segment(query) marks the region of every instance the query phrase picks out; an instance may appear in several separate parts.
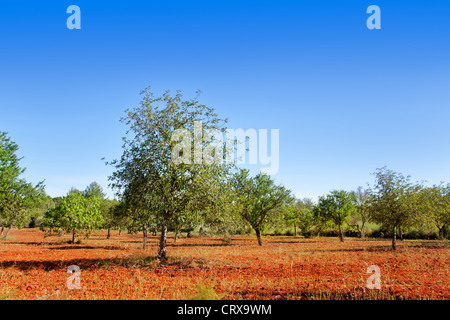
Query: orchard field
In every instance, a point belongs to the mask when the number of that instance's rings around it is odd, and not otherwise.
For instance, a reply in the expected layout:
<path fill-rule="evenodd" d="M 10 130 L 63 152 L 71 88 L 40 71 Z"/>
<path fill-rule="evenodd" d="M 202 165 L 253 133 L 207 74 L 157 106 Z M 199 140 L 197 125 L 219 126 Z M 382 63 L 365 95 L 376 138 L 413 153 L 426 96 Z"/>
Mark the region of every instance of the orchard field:
<path fill-rule="evenodd" d="M 308 239 L 294 236 L 263 236 L 264 246 L 258 246 L 254 235 L 242 236 L 233 236 L 231 240 L 226 238 L 194 235 L 190 239 L 183 234 L 175 242 L 170 232 L 167 244 L 167 260 L 162 262 L 158 259 L 159 237 L 149 235 L 147 248 L 142 250 L 142 235 L 133 235 L 112 230 L 110 239 L 106 239 L 106 231 L 100 231 L 76 244 L 69 244 L 70 235 L 44 237 L 45 233 L 37 229 L 12 229 L 7 238 L 0 241 L 0 298 L 5 299 L 214 299 L 429 299 L 450 299 L 450 249 L 448 241 L 430 240 L 410 240 L 398 241 L 397 250 L 391 250 L 391 240 L 348 238 L 342 243 L 337 238 L 321 237 Z M 381 289 L 367 289 L 366 283 L 371 274 L 367 273 L 367 268 L 372 265 L 380 267 Z M 72 275 L 66 272 L 69 265 L 77 265 L 80 269 L 80 289 L 69 289 L 66 282 Z"/>

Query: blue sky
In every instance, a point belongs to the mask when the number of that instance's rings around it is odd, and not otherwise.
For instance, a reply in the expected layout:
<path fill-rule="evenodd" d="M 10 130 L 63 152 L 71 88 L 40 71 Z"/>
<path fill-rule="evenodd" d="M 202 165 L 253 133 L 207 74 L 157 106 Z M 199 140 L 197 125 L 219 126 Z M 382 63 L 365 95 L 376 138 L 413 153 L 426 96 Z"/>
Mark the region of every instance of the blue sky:
<path fill-rule="evenodd" d="M 157 95 L 167 89 L 180 90 L 190 99 L 198 88 L 203 92 L 200 102 L 215 108 L 221 117 L 228 117 L 230 128 L 280 129 L 280 169 L 273 179 L 293 190 L 298 197 L 317 197 L 333 189 L 351 190 L 373 180 L 372 172 L 383 166 L 429 183 L 450 182 L 449 120 L 450 112 L 450 1 L 444 1 L 112 1 L 0 1 L 0 130 L 5 131 L 19 144 L 27 179 L 33 183 L 45 179 L 46 189 L 51 196 L 63 195 L 73 186 L 83 190 L 91 181 L 98 181 L 106 190 L 112 168 L 105 166 L 102 156 L 110 160 L 121 156 L 121 139 L 126 129 L 119 121 L 125 110 L 138 105 L 141 90 L 150 85 Z M 73 3 L 81 8 L 81 30 L 68 30 L 66 8 Z M 381 30 L 368 30 L 366 8 L 373 3 L 381 8 Z"/>

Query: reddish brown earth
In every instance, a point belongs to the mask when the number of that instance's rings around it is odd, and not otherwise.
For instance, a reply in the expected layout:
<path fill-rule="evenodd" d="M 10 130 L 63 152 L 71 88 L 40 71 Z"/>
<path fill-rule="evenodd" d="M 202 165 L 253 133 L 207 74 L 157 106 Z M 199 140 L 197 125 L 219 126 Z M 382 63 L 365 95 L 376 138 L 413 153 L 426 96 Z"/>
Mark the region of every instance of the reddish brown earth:
<path fill-rule="evenodd" d="M 110 239 L 106 239 L 106 232 L 99 232 L 88 239 L 83 239 L 81 244 L 68 244 L 71 235 L 46 237 L 37 229 L 11 230 L 7 240 L 0 240 L 0 298 L 5 299 L 362 299 L 450 299 L 450 247 L 448 241 L 423 241 L 415 240 L 399 241 L 398 250 L 392 251 L 388 240 L 367 240 L 348 238 L 342 244 L 335 238 L 263 237 L 263 247 L 258 246 L 255 236 L 235 236 L 229 246 L 220 237 L 179 238 L 175 243 L 171 237 L 168 241 L 168 262 L 162 263 L 156 259 L 158 239 L 151 236 L 147 250 L 142 250 L 141 235 L 130 235 L 113 231 Z M 71 264 L 81 267 L 81 289 L 68 289 L 66 282 L 71 275 L 65 271 Z M 369 265 L 376 265 L 380 268 L 381 289 L 366 289 L 366 282 L 370 275 L 366 272 Z"/>

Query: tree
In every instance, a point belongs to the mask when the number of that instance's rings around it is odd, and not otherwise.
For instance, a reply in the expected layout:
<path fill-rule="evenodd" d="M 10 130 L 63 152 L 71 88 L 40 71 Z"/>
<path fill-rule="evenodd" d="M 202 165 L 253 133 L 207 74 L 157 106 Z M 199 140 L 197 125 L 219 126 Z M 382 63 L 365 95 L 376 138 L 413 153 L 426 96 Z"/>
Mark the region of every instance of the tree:
<path fill-rule="evenodd" d="M 305 198 L 303 199 L 295 199 L 293 202 L 288 204 L 285 209 L 286 215 L 286 220 L 289 225 L 294 226 L 294 233 L 296 237 L 298 228 L 304 237 L 309 237 L 311 230 L 315 224 L 314 219 L 313 211 L 314 205 L 313 201 L 309 198 Z"/>
<path fill-rule="evenodd" d="M 47 195 L 44 195 L 37 203 L 27 210 L 28 211 L 27 215 L 30 217 L 28 227 L 32 228 L 39 227 L 41 223 L 43 217 L 45 213 L 46 212 L 50 209 L 56 207 L 55 203 L 51 197 Z"/>
<path fill-rule="evenodd" d="M 98 183 L 94 181 L 94 182 L 90 183 L 82 193 L 83 197 L 89 199 L 96 196 L 100 201 L 100 211 L 103 218 L 103 228 L 107 229 L 107 239 L 110 239 L 110 234 L 111 228 L 115 227 L 117 223 L 117 217 L 115 208 L 118 204 L 118 201 L 116 200 L 105 199 L 106 195 L 103 190 L 103 189 Z"/>
<path fill-rule="evenodd" d="M 419 216 L 419 199 L 418 197 L 421 186 L 417 184 L 415 185 L 410 182 L 410 176 L 406 177 L 384 167 L 378 169 L 375 173 L 376 181 L 373 187 L 368 189 L 369 195 L 369 204 L 371 219 L 392 230 L 392 249 L 396 250 L 396 233 L 398 227 L 412 225 Z"/>
<path fill-rule="evenodd" d="M 220 202 L 222 187 L 226 185 L 229 165 L 222 162 L 205 163 L 204 161 L 177 161 L 180 159 L 189 159 L 188 155 L 194 153 L 194 160 L 206 160 L 204 151 L 213 141 L 201 138 L 206 130 L 224 131 L 226 121 L 220 120 L 213 109 L 201 104 L 195 99 L 184 101 L 179 90 L 173 97 L 168 90 L 160 97 L 154 97 L 149 88 L 141 92 L 144 96 L 140 106 L 126 112 L 126 116 L 122 120 L 129 128 L 123 144 L 123 153 L 120 159 L 109 162 L 116 169 L 110 177 L 110 185 L 127 204 L 134 220 L 142 225 L 144 237 L 144 249 L 148 224 L 154 220 L 160 227 L 161 233 L 158 257 L 166 260 L 166 249 L 167 227 L 170 221 L 177 218 L 180 214 L 216 207 Z M 179 130 L 187 134 L 182 136 L 184 148 L 179 150 Z M 200 130 L 195 126 L 200 123 Z"/>
<path fill-rule="evenodd" d="M 330 194 L 320 197 L 317 205 L 315 208 L 317 215 L 323 217 L 323 220 L 330 221 L 338 227 L 339 238 L 342 243 L 344 240 L 342 228 L 348 217 L 354 209 L 354 205 L 352 197 L 350 193 L 346 191 L 342 190 L 333 190 Z"/>
<path fill-rule="evenodd" d="M 92 182 L 82 193 L 84 197 L 89 198 L 93 196 L 95 196 L 99 198 L 100 199 L 105 199 L 105 194 L 103 191 L 102 187 L 96 182 Z"/>
<path fill-rule="evenodd" d="M 312 230 L 316 225 L 316 223 L 314 219 L 314 214 L 313 210 L 315 206 L 311 198 L 305 198 L 304 199 L 300 201 L 299 205 L 297 208 L 299 209 L 298 224 L 300 231 L 304 237 L 310 237 L 310 234 Z"/>
<path fill-rule="evenodd" d="M 116 208 L 119 204 L 120 203 L 116 200 L 104 199 L 100 201 L 100 211 L 103 218 L 103 228 L 107 229 L 107 239 L 111 238 L 110 237 L 110 233 L 111 229 L 119 225 L 119 217 L 121 216 L 117 215 L 117 211 L 118 212 Z M 89 200 L 92 196 L 92 195 L 88 197 Z"/>
<path fill-rule="evenodd" d="M 84 193 L 78 189 L 74 187 L 71 187 L 67 193 L 67 195 L 74 194 L 72 193 L 77 193 L 82 195 Z"/>
<path fill-rule="evenodd" d="M 16 153 L 19 149 L 18 145 L 9 138 L 6 132 L 0 132 L 0 221 L 2 224 L 2 231 L 4 226 L 8 227 L 7 235 L 12 226 L 15 225 L 19 228 L 30 221 L 31 217 L 29 209 L 37 205 L 45 199 L 45 192 L 43 182 L 40 182 L 36 185 L 29 183 L 20 176 L 27 170 L 19 166 L 20 159 Z"/>
<path fill-rule="evenodd" d="M 364 190 L 360 185 L 356 190 L 351 192 L 352 197 L 355 204 L 355 212 L 358 216 L 361 222 L 361 226 L 357 225 L 361 238 L 364 238 L 364 228 L 365 224 L 369 221 L 370 217 L 369 200 L 369 195 L 368 190 Z"/>
<path fill-rule="evenodd" d="M 73 192 L 64 197 L 59 205 L 52 209 L 48 210 L 45 214 L 41 225 L 41 229 L 48 232 L 63 230 L 68 233 L 72 233 L 72 243 L 75 243 L 76 237 L 83 232 L 87 238 L 91 231 L 101 228 L 103 222 L 103 218 L 101 214 L 100 207 L 101 203 L 100 199 L 95 196 L 88 198 L 83 197 L 81 193 L 77 192 Z"/>
<path fill-rule="evenodd" d="M 429 220 L 438 228 L 439 238 L 444 239 L 447 237 L 446 231 L 450 223 L 450 184 L 445 185 L 442 183 L 428 188 L 423 188 L 421 196 L 421 202 L 425 216 Z"/>
<path fill-rule="evenodd" d="M 117 228 L 119 229 L 119 236 L 121 233 L 122 229 L 129 229 L 130 224 L 132 220 L 130 218 L 127 207 L 123 200 L 119 200 L 117 204 L 114 206 L 112 214 L 113 214 L 113 225 Z"/>
<path fill-rule="evenodd" d="M 278 208 L 282 206 L 284 201 L 288 200 L 290 196 L 290 191 L 283 186 L 275 185 L 274 181 L 266 173 L 259 173 L 254 177 L 249 177 L 249 171 L 245 169 L 241 169 L 233 178 L 234 191 L 236 195 L 236 208 L 240 215 L 249 223 L 256 233 L 258 244 L 262 247 L 261 229 L 269 216 L 272 213 Z"/>

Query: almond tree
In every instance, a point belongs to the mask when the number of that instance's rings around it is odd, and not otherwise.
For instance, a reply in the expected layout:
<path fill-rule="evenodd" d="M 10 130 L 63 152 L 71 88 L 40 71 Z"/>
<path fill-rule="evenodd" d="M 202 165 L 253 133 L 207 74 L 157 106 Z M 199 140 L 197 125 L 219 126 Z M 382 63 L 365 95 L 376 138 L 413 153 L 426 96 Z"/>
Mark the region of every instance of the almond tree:
<path fill-rule="evenodd" d="M 258 244 L 262 247 L 261 230 L 269 217 L 275 210 L 281 207 L 285 201 L 289 199 L 290 195 L 290 191 L 283 186 L 276 185 L 272 179 L 266 173 L 259 173 L 254 177 L 250 177 L 249 171 L 241 168 L 240 172 L 236 173 L 233 178 L 233 184 L 235 196 L 235 206 L 236 210 L 244 220 L 248 222 L 255 232 L 257 237 Z"/>
<path fill-rule="evenodd" d="M 315 210 L 316 215 L 322 217 L 326 221 L 330 221 L 335 224 L 338 228 L 339 236 L 340 241 L 343 242 L 344 240 L 342 228 L 348 217 L 354 210 L 354 205 L 352 197 L 350 193 L 346 191 L 342 190 L 333 190 L 330 194 L 320 197 L 317 205 L 314 210 Z"/>
<path fill-rule="evenodd" d="M 83 233 L 84 233 L 86 237 L 89 236 L 90 232 L 101 228 L 103 223 L 103 217 L 100 210 L 101 201 L 98 197 L 94 196 L 86 198 L 79 192 L 72 192 L 62 199 L 61 203 L 54 208 L 47 211 L 44 216 L 41 226 L 41 230 L 52 232 L 54 231 L 59 232 L 60 229 L 72 234 L 72 243 L 75 243 L 76 237 Z"/>
<path fill-rule="evenodd" d="M 213 163 L 177 161 L 173 157 L 173 153 L 180 141 L 174 138 L 175 131 L 182 130 L 187 136 L 183 136 L 183 142 L 187 149 L 181 149 L 177 155 L 186 160 L 188 155 L 193 154 L 195 159 L 203 158 L 202 152 L 212 142 L 202 139 L 202 133 L 208 130 L 217 130 L 224 133 L 226 121 L 219 119 L 213 109 L 199 103 L 197 99 L 185 100 L 179 90 L 173 97 L 168 90 L 160 97 L 155 97 L 148 88 L 142 92 L 143 99 L 138 107 L 126 111 L 126 115 L 121 121 L 128 126 L 127 136 L 124 140 L 122 158 L 108 162 L 115 167 L 115 172 L 110 176 L 111 186 L 130 208 L 131 219 L 142 225 L 145 247 L 147 228 L 150 221 L 156 221 L 161 231 L 158 257 L 166 260 L 167 227 L 170 221 L 187 212 L 196 212 L 205 209 L 212 210 L 218 207 L 222 194 L 221 190 L 226 185 L 228 165 L 224 163 L 213 162 Z M 202 123 L 202 132 L 195 132 L 195 123 Z M 200 143 L 200 149 L 196 143 Z"/>
<path fill-rule="evenodd" d="M 371 218 L 374 222 L 379 223 L 392 230 L 392 249 L 396 250 L 396 235 L 397 229 L 403 226 L 410 226 L 419 221 L 421 210 L 418 194 L 421 189 L 421 185 L 411 183 L 409 175 L 406 177 L 384 167 L 379 169 L 375 173 L 376 181 L 372 188 L 369 188 L 369 205 Z"/>
<path fill-rule="evenodd" d="M 364 190 L 360 185 L 356 190 L 351 192 L 352 197 L 355 204 L 355 213 L 358 215 L 361 222 L 361 226 L 357 225 L 360 233 L 360 237 L 364 239 L 364 228 L 365 224 L 369 221 L 370 217 L 369 200 L 369 195 L 367 190 Z"/>
<path fill-rule="evenodd" d="M 115 208 L 119 205 L 119 201 L 115 200 L 106 199 L 102 199 L 101 202 L 100 207 L 100 211 L 103 217 L 103 226 L 107 231 L 107 239 L 111 238 L 110 237 L 110 232 L 112 228 L 116 227 L 118 220 L 118 216 L 116 215 L 117 209 Z"/>
<path fill-rule="evenodd" d="M 423 208 L 423 212 L 426 220 L 430 221 L 438 228 L 439 238 L 444 239 L 447 237 L 446 231 L 450 225 L 450 184 L 445 185 L 442 183 L 428 188 L 423 188 L 421 196 L 421 204 Z"/>
<path fill-rule="evenodd" d="M 292 203 L 287 204 L 284 209 L 285 213 L 285 218 L 288 224 L 294 227 L 294 235 L 297 236 L 297 228 L 299 228 L 303 236 L 308 237 L 310 236 L 310 232 L 314 225 L 314 217 L 313 212 L 314 204 L 311 198 L 305 198 L 303 199 L 293 199 Z"/>

